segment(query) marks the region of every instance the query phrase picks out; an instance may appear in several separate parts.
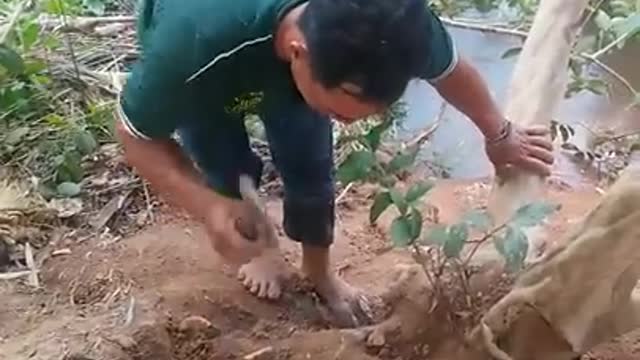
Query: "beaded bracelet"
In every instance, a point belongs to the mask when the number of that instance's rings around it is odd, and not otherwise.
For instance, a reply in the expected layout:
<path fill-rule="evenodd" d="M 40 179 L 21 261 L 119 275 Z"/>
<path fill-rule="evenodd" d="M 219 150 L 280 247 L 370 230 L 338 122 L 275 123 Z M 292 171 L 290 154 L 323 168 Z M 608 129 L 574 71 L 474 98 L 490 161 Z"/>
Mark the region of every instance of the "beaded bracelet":
<path fill-rule="evenodd" d="M 499 134 L 496 138 L 492 139 L 488 139 L 486 140 L 486 144 L 490 145 L 494 145 L 503 141 L 508 138 L 511 134 L 512 128 L 512 123 L 509 121 L 505 119 L 504 124 Z"/>

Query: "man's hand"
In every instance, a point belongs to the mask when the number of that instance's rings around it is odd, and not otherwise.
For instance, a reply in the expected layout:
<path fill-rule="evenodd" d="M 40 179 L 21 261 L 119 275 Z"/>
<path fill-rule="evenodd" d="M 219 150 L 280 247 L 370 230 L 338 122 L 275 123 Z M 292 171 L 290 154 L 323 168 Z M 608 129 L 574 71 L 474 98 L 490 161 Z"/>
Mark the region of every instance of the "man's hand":
<path fill-rule="evenodd" d="M 520 129 L 515 126 L 503 137 L 504 116 L 494 101 L 483 78 L 471 64 L 462 58 L 451 73 L 434 85 L 439 93 L 451 104 L 471 119 L 487 139 L 486 144 L 486 150 L 489 158 L 496 168 L 496 172 L 500 173 L 508 167 L 515 167 L 533 172 L 542 176 L 548 176 L 551 172 L 550 166 L 553 162 L 552 145 L 547 139 L 548 130 L 541 128 Z"/>
<path fill-rule="evenodd" d="M 258 193 L 249 177 L 242 175 L 239 180 L 239 189 L 243 200 L 226 199 L 213 207 L 211 214 L 205 221 L 214 249 L 227 259 L 237 263 L 245 263 L 259 255 L 267 248 L 277 248 L 277 235 L 274 227 L 270 220 L 263 211 Z"/>
<path fill-rule="evenodd" d="M 146 140 L 132 136 L 119 121 L 116 126 L 118 138 L 123 145 L 128 162 L 161 193 L 175 205 L 184 209 L 192 216 L 204 224 L 214 247 L 222 256 L 235 263 L 245 263 L 262 252 L 266 245 L 274 246 L 277 242 L 274 228 L 259 208 L 258 195 L 251 182 L 245 179 L 241 181 L 242 201 L 233 200 L 218 194 L 209 187 L 176 142 L 172 140 Z M 164 164 L 160 168 L 157 163 Z"/>
<path fill-rule="evenodd" d="M 255 257 L 260 255 L 264 249 L 268 246 L 270 239 L 265 233 L 264 227 L 259 223 L 267 219 L 256 219 L 254 212 L 249 203 L 245 200 L 240 200 L 228 199 L 223 202 L 219 202 L 212 206 L 209 216 L 204 219 L 205 226 L 213 247 L 222 257 L 231 262 L 237 264 L 243 264 Z"/>
<path fill-rule="evenodd" d="M 548 139 L 549 130 L 543 127 L 520 128 L 513 124 L 508 124 L 504 137 L 493 141 L 489 139 L 486 143 L 486 151 L 490 160 L 494 165 L 498 173 L 508 166 L 514 166 L 531 171 L 541 176 L 547 176 L 551 174 L 551 166 L 554 161 L 552 144 Z"/>

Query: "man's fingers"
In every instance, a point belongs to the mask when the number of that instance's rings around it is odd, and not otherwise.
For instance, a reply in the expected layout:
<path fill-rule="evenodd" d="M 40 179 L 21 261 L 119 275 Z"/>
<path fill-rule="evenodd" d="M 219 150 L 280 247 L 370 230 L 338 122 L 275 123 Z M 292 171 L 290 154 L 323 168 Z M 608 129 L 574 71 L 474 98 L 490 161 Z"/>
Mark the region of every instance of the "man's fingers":
<path fill-rule="evenodd" d="M 553 144 L 549 141 L 544 138 L 540 137 L 528 137 L 527 142 L 531 145 L 539 147 L 545 149 L 549 151 L 553 151 Z"/>
<path fill-rule="evenodd" d="M 546 127 L 540 126 L 536 126 L 528 128 L 524 129 L 525 134 L 529 135 L 530 136 L 545 136 L 549 134 L 550 134 L 550 129 Z"/>
<path fill-rule="evenodd" d="M 531 146 L 526 149 L 529 156 L 542 161 L 543 162 L 549 165 L 553 164 L 554 161 L 554 157 L 552 153 L 546 150 L 539 147 L 535 147 Z"/>

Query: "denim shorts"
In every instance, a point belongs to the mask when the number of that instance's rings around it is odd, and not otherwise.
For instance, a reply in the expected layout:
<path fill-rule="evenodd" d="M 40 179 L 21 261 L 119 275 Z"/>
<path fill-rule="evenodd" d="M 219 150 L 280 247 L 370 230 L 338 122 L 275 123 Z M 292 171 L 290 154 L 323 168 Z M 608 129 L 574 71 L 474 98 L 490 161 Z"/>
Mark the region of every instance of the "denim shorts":
<path fill-rule="evenodd" d="M 284 184 L 284 194 L 283 209 L 284 215 L 283 226 L 287 236 L 293 240 L 310 246 L 329 247 L 333 241 L 335 214 L 332 123 L 330 119 L 312 110 L 305 103 L 302 102 L 261 115 L 274 164 Z M 264 164 L 251 149 L 244 122 L 240 119 L 222 115 L 219 119 L 195 119 L 180 127 L 177 131 L 182 147 L 203 173 L 209 185 L 217 192 L 230 197 L 239 198 L 238 181 L 240 174 L 251 175 L 259 186 Z"/>

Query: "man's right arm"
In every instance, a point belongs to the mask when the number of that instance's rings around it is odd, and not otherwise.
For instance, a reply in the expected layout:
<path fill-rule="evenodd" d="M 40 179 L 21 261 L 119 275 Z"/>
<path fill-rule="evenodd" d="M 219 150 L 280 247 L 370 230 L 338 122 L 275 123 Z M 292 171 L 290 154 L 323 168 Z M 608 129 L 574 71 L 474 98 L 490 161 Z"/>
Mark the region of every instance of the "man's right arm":
<path fill-rule="evenodd" d="M 122 121 L 118 121 L 116 127 L 117 136 L 124 149 L 126 159 L 131 166 L 158 191 L 175 205 L 184 209 L 192 216 L 198 220 L 205 221 L 215 207 L 229 201 L 209 188 L 193 166 L 191 162 L 183 152 L 174 139 L 143 139 L 133 136 Z"/>

